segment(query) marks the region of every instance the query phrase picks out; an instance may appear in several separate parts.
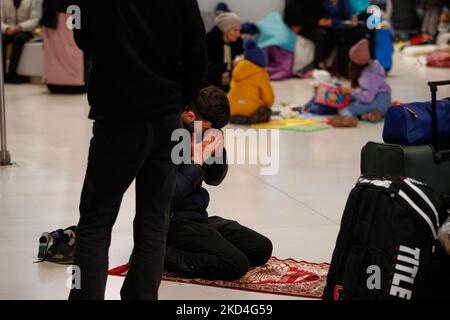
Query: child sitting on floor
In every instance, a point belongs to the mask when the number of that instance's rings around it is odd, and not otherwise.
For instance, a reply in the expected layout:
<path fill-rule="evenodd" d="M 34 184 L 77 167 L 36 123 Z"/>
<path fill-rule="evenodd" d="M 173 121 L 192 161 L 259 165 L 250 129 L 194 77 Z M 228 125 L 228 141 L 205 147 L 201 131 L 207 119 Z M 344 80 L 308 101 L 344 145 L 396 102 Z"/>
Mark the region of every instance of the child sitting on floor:
<path fill-rule="evenodd" d="M 339 112 L 343 119 L 335 118 L 333 122 L 336 126 L 341 122 L 344 124 L 350 120 L 350 122 L 355 121 L 355 117 L 359 117 L 374 122 L 381 121 L 392 104 L 391 97 L 391 88 L 386 81 L 386 73 L 384 69 L 377 60 L 372 60 L 369 47 L 369 40 L 363 39 L 352 48 L 349 53 L 350 60 L 349 75 L 353 91 L 352 94 L 352 101 L 348 107 Z"/>
<path fill-rule="evenodd" d="M 358 125 L 358 117 L 373 122 L 381 121 L 391 104 L 391 89 L 385 80 L 386 76 L 385 70 L 377 60 L 372 60 L 370 55 L 369 42 L 367 39 L 363 39 L 352 48 L 349 53 L 350 60 L 349 73 L 352 89 L 352 99 L 348 107 L 339 111 L 339 116 L 332 119 L 331 124 L 336 127 L 354 127 Z"/>
<path fill-rule="evenodd" d="M 233 72 L 229 96 L 231 108 L 231 123 L 238 124 L 250 124 L 262 123 L 270 121 L 271 115 L 271 109 L 275 99 L 268 72 L 265 70 L 266 64 L 266 57 L 262 49 L 258 47 L 255 40 L 250 39 L 245 42 L 244 60 L 238 63 Z"/>

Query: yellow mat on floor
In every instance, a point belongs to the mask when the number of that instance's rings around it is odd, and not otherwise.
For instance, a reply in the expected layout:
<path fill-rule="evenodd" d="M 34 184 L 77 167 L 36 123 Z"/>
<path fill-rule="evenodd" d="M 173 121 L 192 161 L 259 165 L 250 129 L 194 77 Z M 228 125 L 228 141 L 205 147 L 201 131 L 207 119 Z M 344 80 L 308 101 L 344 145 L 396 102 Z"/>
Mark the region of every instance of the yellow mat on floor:
<path fill-rule="evenodd" d="M 271 121 L 271 122 L 260 124 L 253 125 L 252 128 L 259 129 L 283 129 L 292 127 L 307 126 L 315 126 L 323 124 L 322 120 L 318 119 L 313 119 L 299 118 L 297 119 L 274 120 Z"/>

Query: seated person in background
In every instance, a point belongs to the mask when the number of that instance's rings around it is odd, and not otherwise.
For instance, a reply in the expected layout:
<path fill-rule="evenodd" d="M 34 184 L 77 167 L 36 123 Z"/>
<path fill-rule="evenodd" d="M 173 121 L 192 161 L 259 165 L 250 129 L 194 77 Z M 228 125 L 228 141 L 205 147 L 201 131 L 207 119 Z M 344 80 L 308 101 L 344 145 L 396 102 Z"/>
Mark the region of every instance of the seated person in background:
<path fill-rule="evenodd" d="M 270 121 L 271 113 L 271 107 L 274 102 L 274 94 L 269 75 L 265 69 L 266 63 L 266 57 L 264 51 L 258 47 L 255 40 L 250 39 L 245 42 L 244 60 L 238 63 L 233 72 L 229 96 L 231 108 L 231 122 L 235 124 L 251 124 L 262 123 Z"/>
<path fill-rule="evenodd" d="M 182 274 L 188 277 L 212 280 L 232 280 L 239 279 L 247 273 L 249 268 L 264 265 L 272 255 L 272 244 L 269 239 L 235 222 L 218 217 L 208 217 L 207 209 L 210 199 L 208 191 L 202 187 L 203 182 L 212 186 L 218 186 L 226 177 L 228 170 L 226 162 L 226 152 L 223 146 L 223 138 L 219 130 L 228 123 L 230 115 L 229 103 L 224 92 L 214 87 L 208 87 L 201 91 L 196 102 L 186 109 L 182 116 L 183 123 L 186 128 L 193 132 L 194 121 L 202 121 L 203 130 L 211 128 L 218 129 L 205 132 L 201 148 L 214 147 L 215 157 L 223 155 L 223 164 L 207 164 L 207 159 L 202 159 L 194 155 L 192 164 L 183 164 L 179 166 L 176 183 L 176 189 L 172 203 L 170 226 L 167 239 L 167 249 L 165 261 L 165 270 Z M 195 148 L 195 139 L 193 138 L 193 148 Z"/>
<path fill-rule="evenodd" d="M 351 83 L 353 89 L 352 96 L 352 101 L 348 107 L 339 111 L 340 116 L 332 120 L 332 125 L 338 127 L 355 126 L 358 122 L 357 116 L 373 122 L 381 121 L 390 106 L 392 105 L 391 96 L 391 88 L 386 81 L 386 72 L 379 62 L 371 59 L 369 44 L 368 39 L 363 39 L 354 46 L 349 52 L 350 62 L 349 71 Z"/>
<path fill-rule="evenodd" d="M 243 53 L 243 41 L 240 35 L 242 23 L 241 19 L 234 13 L 229 12 L 227 13 L 222 13 L 216 17 L 215 22 L 216 26 L 207 35 L 208 67 L 208 72 L 206 82 L 207 85 L 213 85 L 222 88 L 226 93 L 229 89 L 231 79 L 231 75 L 234 65 L 234 60 Z"/>
<path fill-rule="evenodd" d="M 323 4 L 323 0 L 286 0 L 285 13 L 285 22 L 293 31 L 310 40 L 315 44 L 315 54 L 313 66 L 315 68 L 326 68 L 325 62 L 333 51 L 334 47 L 334 36 L 331 28 L 333 24 L 331 19 L 327 18 L 327 14 Z"/>
<path fill-rule="evenodd" d="M 1 16 L 3 39 L 3 54 L 5 77 L 5 82 L 18 84 L 30 81 L 27 77 L 22 77 L 17 75 L 17 71 L 25 43 L 34 37 L 32 33 L 38 25 L 41 10 L 37 0 L 0 0 L 1 10 Z M 6 73 L 6 49 L 9 43 L 13 44 L 9 67 L 8 71 Z"/>
<path fill-rule="evenodd" d="M 351 11 L 347 0 L 326 0 L 322 2 L 326 12 L 326 18 L 330 19 L 331 23 L 330 27 L 334 29 L 340 26 L 343 21 L 348 21 L 352 19 Z"/>
<path fill-rule="evenodd" d="M 450 12 L 443 12 L 440 18 L 440 23 L 438 27 L 438 33 L 436 43 L 439 46 L 447 45 L 450 44 Z"/>
<path fill-rule="evenodd" d="M 436 35 L 440 17 L 444 6 L 446 5 L 447 0 L 420 0 L 424 4 L 425 10 L 425 15 L 422 26 L 422 32 L 423 36 L 428 37 L 431 39 Z"/>
<path fill-rule="evenodd" d="M 40 23 L 43 28 L 44 36 L 44 73 L 43 80 L 47 84 L 49 91 L 53 93 L 72 94 L 86 93 L 87 89 L 85 81 L 86 76 L 85 59 L 83 52 L 77 46 L 74 39 L 73 31 L 66 27 L 67 20 L 71 18 L 71 14 L 67 13 L 67 8 L 75 2 L 72 0 L 44 0 L 42 7 L 43 14 Z"/>

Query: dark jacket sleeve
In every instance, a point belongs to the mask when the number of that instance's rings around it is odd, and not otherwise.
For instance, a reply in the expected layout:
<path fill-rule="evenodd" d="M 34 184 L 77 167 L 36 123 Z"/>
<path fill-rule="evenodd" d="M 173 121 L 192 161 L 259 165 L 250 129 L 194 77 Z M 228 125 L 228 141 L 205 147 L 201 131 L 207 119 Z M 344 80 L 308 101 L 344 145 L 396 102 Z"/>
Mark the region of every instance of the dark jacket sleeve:
<path fill-rule="evenodd" d="M 227 154 L 225 149 L 224 148 L 223 155 L 223 164 L 215 164 L 209 165 L 205 164 L 204 167 L 205 175 L 204 180 L 206 184 L 213 186 L 217 186 L 221 184 L 225 178 L 228 172 Z"/>
<path fill-rule="evenodd" d="M 179 166 L 176 178 L 176 186 L 174 195 L 172 201 L 172 207 L 176 207 L 188 196 L 198 187 L 201 185 L 205 176 L 205 171 L 200 165 L 192 164 L 190 165 L 183 165 Z"/>
<path fill-rule="evenodd" d="M 206 36 L 205 27 L 200 12 L 198 4 L 196 0 L 186 0 L 186 15 L 187 19 L 186 24 L 186 29 L 184 39 L 184 55 L 182 63 L 183 67 L 184 99 L 186 104 L 190 103 L 198 94 L 204 82 L 207 70 L 207 59 Z"/>
<path fill-rule="evenodd" d="M 205 164 L 203 167 L 199 165 L 194 164 L 180 165 L 177 172 L 175 193 L 172 200 L 172 207 L 177 207 L 183 200 L 194 192 L 204 182 L 209 185 L 213 186 L 217 186 L 221 184 L 225 178 L 228 172 L 227 154 L 224 148 L 223 164 L 215 164 L 209 165 Z"/>
<path fill-rule="evenodd" d="M 77 45 L 85 54 L 89 55 L 92 51 L 92 47 L 90 39 L 90 31 L 89 24 L 90 26 L 89 19 L 89 7 L 88 3 L 92 0 L 74 0 L 74 4 L 80 8 L 81 12 L 81 29 L 74 29 L 74 38 Z"/>
<path fill-rule="evenodd" d="M 223 35 L 221 31 L 215 26 L 207 35 L 207 45 L 208 67 L 208 71 L 205 85 L 210 85 L 221 86 L 223 73 L 226 72 L 227 67 L 224 61 L 224 46 Z"/>
<path fill-rule="evenodd" d="M 232 59 L 234 60 L 236 57 L 241 55 L 244 54 L 244 43 L 242 38 L 238 38 L 238 40 L 233 44 L 232 49 Z"/>
<path fill-rule="evenodd" d="M 286 0 L 285 3 L 285 7 L 284 18 L 286 23 L 289 27 L 301 25 L 300 16 L 301 9 L 301 5 L 300 1 L 296 0 Z"/>
<path fill-rule="evenodd" d="M 295 26 L 301 26 L 306 29 L 318 27 L 319 20 L 325 16 L 325 11 L 322 5 L 321 1 L 315 0 L 286 0 L 285 15 L 285 20 L 286 24 L 290 27 Z"/>

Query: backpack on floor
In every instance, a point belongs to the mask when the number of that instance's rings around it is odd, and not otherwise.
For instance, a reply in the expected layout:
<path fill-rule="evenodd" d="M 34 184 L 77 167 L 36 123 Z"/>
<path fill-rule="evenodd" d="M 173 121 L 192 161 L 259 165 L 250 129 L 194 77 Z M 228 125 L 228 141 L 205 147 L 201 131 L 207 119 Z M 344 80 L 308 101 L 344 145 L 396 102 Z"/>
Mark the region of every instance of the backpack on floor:
<path fill-rule="evenodd" d="M 341 228 L 333 256 L 324 296 L 324 300 L 414 300 L 433 299 L 434 291 L 441 281 L 439 272 L 435 272 L 436 260 L 436 252 L 440 247 L 437 238 L 440 222 L 443 221 L 441 202 L 435 192 L 426 185 L 408 178 L 383 178 L 372 176 L 362 176 L 350 196 L 342 219 Z"/>

